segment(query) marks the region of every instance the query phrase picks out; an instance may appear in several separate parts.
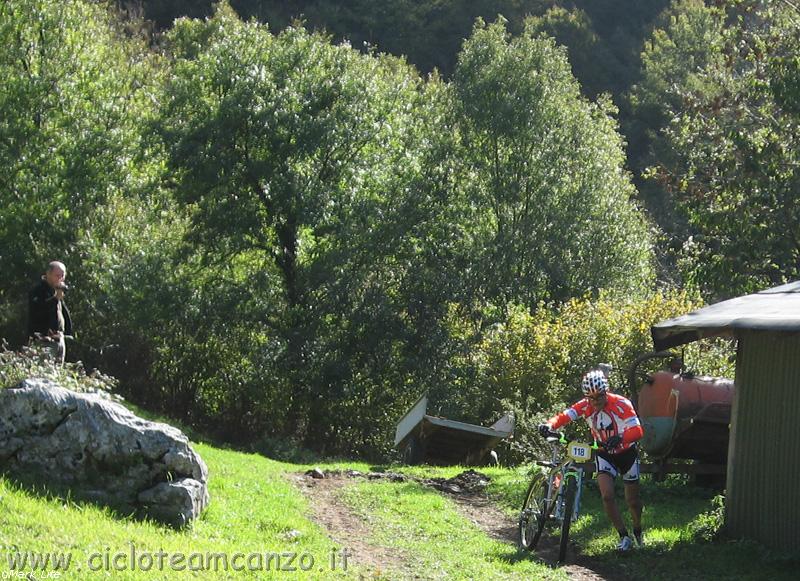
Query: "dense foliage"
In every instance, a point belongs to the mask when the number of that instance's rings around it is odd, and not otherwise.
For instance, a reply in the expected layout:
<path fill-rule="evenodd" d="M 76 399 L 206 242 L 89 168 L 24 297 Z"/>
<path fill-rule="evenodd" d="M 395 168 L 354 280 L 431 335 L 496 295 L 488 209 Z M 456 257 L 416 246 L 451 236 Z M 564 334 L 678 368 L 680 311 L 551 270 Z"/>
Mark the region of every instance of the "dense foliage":
<path fill-rule="evenodd" d="M 681 292 L 656 292 L 634 299 L 611 293 L 604 293 L 595 299 L 575 298 L 556 306 L 540 304 L 534 313 L 524 306 L 513 306 L 505 321 L 480 334 L 455 313 L 451 314 L 451 326 L 473 346 L 451 362 L 459 370 L 445 393 L 433 389 L 433 400 L 439 403 L 437 410 L 448 418 L 468 412 L 468 417 L 498 417 L 506 410 L 513 410 L 517 423 L 515 438 L 503 457 L 516 460 L 531 458 L 533 449 L 546 454 L 535 426 L 560 411 L 581 397 L 579 386 L 582 373 L 601 362 L 610 362 L 614 367 L 610 379 L 612 390 L 630 397 L 634 396 L 628 381 L 633 362 L 642 354 L 652 350 L 650 329 L 653 324 L 698 308 L 698 299 Z M 688 345 L 682 354 L 687 370 L 716 376 L 733 377 L 730 344 L 721 341 Z M 667 363 L 669 359 L 660 359 L 636 369 L 638 382 L 643 374 Z M 583 422 L 576 429 L 584 429 Z"/>
<path fill-rule="evenodd" d="M 769 3 L 676 1 L 660 20 L 638 63 L 642 39 L 665 2 L 642 3 L 616 23 L 602 11 L 614 2 L 505 2 L 509 19 L 495 18 L 489 1 L 451 23 L 455 41 L 450 64 L 430 63 L 446 72 L 424 76 L 404 59 L 340 41 L 344 29 L 314 32 L 320 13 L 385 24 L 386 14 L 407 13 L 410 28 L 439 52 L 430 11 L 450 14 L 460 3 L 397 3 L 378 13 L 371 3 L 287 3 L 276 28 L 242 17 L 224 2 L 203 18 L 162 22 L 164 35 L 146 36 L 147 24 L 88 0 L 18 0 L 0 4 L 0 168 L 0 254 L 6 272 L 0 287 L 0 330 L 15 346 L 24 342 L 25 292 L 51 258 L 66 261 L 71 288 L 67 295 L 78 335 L 67 356 L 117 376 L 126 398 L 232 441 L 275 451 L 289 441 L 325 452 L 388 456 L 395 420 L 426 390 L 440 413 L 462 421 L 488 422 L 509 408 L 517 412 L 521 450 L 538 418 L 570 400 L 581 372 L 602 360 L 623 368 L 649 347 L 649 325 L 700 305 L 699 296 L 723 296 L 797 276 L 796 129 L 799 114 L 796 11 Z M 635 129 L 642 149 L 635 168 L 653 167 L 654 180 L 643 197 L 626 165 L 625 139 L 618 128 Z M 714 345 L 697 352 L 697 372 L 729 373 L 726 350 Z M 655 257 L 673 259 L 672 282 L 689 281 L 687 291 L 672 289 Z M 289 21 L 297 6 L 309 16 L 309 27 Z"/>
<path fill-rule="evenodd" d="M 508 20 L 510 30 L 516 34 L 522 32 L 526 17 L 536 17 L 536 27 L 546 32 L 568 48 L 573 69 L 587 95 L 593 97 L 604 91 L 620 96 L 638 77 L 641 45 L 659 13 L 669 5 L 669 0 L 488 0 L 439 0 L 428 2 L 397 0 L 378 2 L 367 0 L 232 0 L 231 5 L 244 21 L 254 17 L 278 32 L 299 19 L 310 29 L 329 32 L 336 40 L 347 40 L 357 49 L 373 46 L 381 51 L 404 56 L 425 74 L 436 69 L 447 78 L 455 69 L 458 54 L 476 19 L 494 21 L 500 13 Z M 179 16 L 202 17 L 212 14 L 212 0 L 141 0 L 144 14 L 166 29 Z"/>
<path fill-rule="evenodd" d="M 460 56 L 453 80 L 465 159 L 472 177 L 468 190 L 475 204 L 491 210 L 472 231 L 478 243 L 473 252 L 478 267 L 474 276 L 482 280 L 483 297 L 493 303 L 516 301 L 531 305 L 543 300 L 564 300 L 591 289 L 608 288 L 642 289 L 650 278 L 650 241 L 645 220 L 632 204 L 634 189 L 627 174 L 620 171 L 625 159 L 608 102 L 588 103 L 582 99 L 565 54 L 552 40 L 538 35 L 532 22 L 520 36 L 509 40 L 502 21 L 485 27 L 480 20 Z"/>
<path fill-rule="evenodd" d="M 148 117 L 151 83 L 148 53 L 142 44 L 123 40 L 113 27 L 113 16 L 93 3 L 40 1 L 0 3 L 0 109 L 3 115 L 0 124 L 0 182 L 3 210 L 0 216 L 0 251 L 5 281 L 1 289 L 3 319 L 20 314 L 10 308 L 42 264 L 57 254 L 79 270 L 103 227 L 103 207 L 121 195 L 135 195 L 146 175 L 148 162 L 136 160 L 144 120 Z M 9 334 L 17 339 L 19 332 Z"/>
<path fill-rule="evenodd" d="M 653 176 L 666 188 L 690 226 L 690 237 L 684 239 L 681 255 L 687 277 L 713 295 L 731 296 L 800 277 L 800 238 L 797 231 L 800 218 L 800 176 L 798 172 L 798 124 L 800 120 L 797 54 L 800 46 L 800 11 L 792 2 L 722 2 L 720 8 L 708 8 L 697 2 L 683 2 L 674 8 L 678 13 L 665 31 L 658 30 L 646 54 L 646 71 L 643 102 L 651 101 L 657 93 L 663 99 L 661 139 L 656 141 L 662 154 L 653 159 Z"/>

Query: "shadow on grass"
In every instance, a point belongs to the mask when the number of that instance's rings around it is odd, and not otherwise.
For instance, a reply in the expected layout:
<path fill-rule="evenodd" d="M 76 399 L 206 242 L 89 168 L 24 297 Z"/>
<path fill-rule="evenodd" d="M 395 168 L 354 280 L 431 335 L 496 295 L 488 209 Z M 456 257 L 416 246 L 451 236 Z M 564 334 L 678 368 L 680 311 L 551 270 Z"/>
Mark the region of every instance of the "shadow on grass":
<path fill-rule="evenodd" d="M 585 488 L 582 504 L 582 512 L 595 518 L 580 520 L 573 528 L 572 538 L 598 562 L 611 565 L 631 578 L 664 579 L 797 579 L 797 570 L 800 565 L 800 556 L 774 552 L 754 542 L 721 538 L 713 542 L 698 540 L 692 532 L 690 525 L 703 514 L 711 510 L 715 490 L 696 487 L 688 483 L 676 480 L 660 484 L 645 478 L 642 483 L 642 498 L 645 506 L 643 517 L 646 546 L 622 557 L 613 550 L 616 537 L 603 510 L 596 483 Z M 617 489 L 617 503 L 629 523 L 622 491 Z"/>
<path fill-rule="evenodd" d="M 776 553 L 752 541 L 722 539 L 712 542 L 695 541 L 689 538 L 685 538 L 676 542 L 666 543 L 655 542 L 631 554 L 624 564 L 624 568 L 631 577 L 662 580 L 685 579 L 717 580 L 721 579 L 738 580 L 759 580 L 764 579 L 793 580 L 797 579 L 797 571 L 800 566 L 800 556 Z"/>
<path fill-rule="evenodd" d="M 183 527 L 174 526 L 168 523 L 156 520 L 147 514 L 142 507 L 138 507 L 122 502 L 115 501 L 106 497 L 101 498 L 99 492 L 94 493 L 57 483 L 44 484 L 29 474 L 19 474 L 7 471 L 0 471 L 0 475 L 6 482 L 9 488 L 47 502 L 60 502 L 65 504 L 69 507 L 81 511 L 87 507 L 97 508 L 110 518 L 120 521 L 131 521 L 148 524 L 166 531 L 178 532 L 191 530 L 191 522 Z"/>
<path fill-rule="evenodd" d="M 585 479 L 581 499 L 581 518 L 573 524 L 570 536 L 571 548 L 565 567 L 572 565 L 587 568 L 611 579 L 796 579 L 800 561 L 797 555 L 777 554 L 753 542 L 722 540 L 711 542 L 696 541 L 689 525 L 713 507 L 712 500 L 718 491 L 692 485 L 686 478 L 669 478 L 664 482 L 654 482 L 648 475 L 641 482 L 641 494 L 645 507 L 643 516 L 646 544 L 644 548 L 622 555 L 616 552 L 617 535 L 604 511 L 596 481 Z M 499 549 L 496 557 L 513 564 L 526 559 L 539 561 L 552 567 L 556 566 L 557 552 L 546 545 L 558 546 L 559 532 L 550 527 L 534 554 L 521 553 L 512 548 Z M 521 473 L 491 484 L 490 490 L 496 501 L 510 511 L 520 504 L 527 482 Z M 623 486 L 618 482 L 616 493 L 617 503 L 630 528 L 630 518 L 624 498 Z"/>
<path fill-rule="evenodd" d="M 551 531 L 542 538 L 539 546 L 531 553 L 508 546 L 499 548 L 491 553 L 491 557 L 513 565 L 525 561 L 534 561 L 554 569 L 566 568 L 569 574 L 581 575 L 574 568 L 587 569 L 609 580 L 653 579 L 666 581 L 681 580 L 796 580 L 800 561 L 800 555 L 774 552 L 752 541 L 723 539 L 713 542 L 696 542 L 688 538 L 672 543 L 655 542 L 626 554 L 618 554 L 612 544 L 605 550 L 588 555 L 581 552 L 581 542 L 571 543 L 565 563 L 557 563 L 559 537 L 557 531 Z"/>
<path fill-rule="evenodd" d="M 592 572 L 609 581 L 626 581 L 633 578 L 624 569 L 620 569 L 617 560 L 602 560 L 581 554 L 574 542 L 570 540 L 566 560 L 562 563 L 558 562 L 560 536 L 557 531 L 551 531 L 543 536 L 535 550 L 527 551 L 513 547 L 507 546 L 498 549 L 490 554 L 495 558 L 513 565 L 521 562 L 532 561 L 548 567 L 553 570 L 565 569 L 568 575 L 585 579 L 587 570 Z"/>

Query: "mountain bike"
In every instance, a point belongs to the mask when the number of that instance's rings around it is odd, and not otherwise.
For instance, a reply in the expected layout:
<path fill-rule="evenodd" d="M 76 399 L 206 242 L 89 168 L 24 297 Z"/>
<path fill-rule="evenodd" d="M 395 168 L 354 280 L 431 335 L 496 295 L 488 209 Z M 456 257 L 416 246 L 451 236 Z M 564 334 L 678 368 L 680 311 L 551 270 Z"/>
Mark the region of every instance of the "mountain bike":
<path fill-rule="evenodd" d="M 545 438 L 552 448 L 551 459 L 535 463 L 547 469 L 546 474 L 538 473 L 532 480 L 525 495 L 519 519 L 519 546 L 531 552 L 537 546 L 546 525 L 551 520 L 557 522 L 561 528 L 558 563 L 565 560 L 571 523 L 578 518 L 583 477 L 583 469 L 579 463 L 591 460 L 593 451 L 599 448 L 598 443 L 588 444 L 577 441 L 568 441 L 563 434 L 552 432 Z"/>

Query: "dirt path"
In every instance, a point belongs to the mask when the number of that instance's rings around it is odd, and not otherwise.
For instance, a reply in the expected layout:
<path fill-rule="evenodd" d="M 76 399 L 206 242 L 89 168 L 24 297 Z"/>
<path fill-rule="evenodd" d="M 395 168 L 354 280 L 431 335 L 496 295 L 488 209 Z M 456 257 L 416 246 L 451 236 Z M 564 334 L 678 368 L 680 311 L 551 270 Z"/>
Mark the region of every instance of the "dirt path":
<path fill-rule="evenodd" d="M 370 525 L 363 518 L 356 514 L 338 498 L 336 491 L 355 480 L 345 473 L 334 473 L 322 478 L 313 478 L 307 475 L 297 474 L 290 476 L 295 485 L 307 496 L 311 507 L 312 518 L 326 529 L 333 540 L 349 551 L 351 560 L 367 572 L 364 578 L 375 578 L 387 573 L 390 578 L 419 579 L 411 571 L 410 556 L 398 550 L 372 544 L 366 541 L 371 535 Z M 489 499 L 485 493 L 462 491 L 458 493 L 442 492 L 452 500 L 460 513 L 493 538 L 501 542 L 517 545 L 517 524 Z M 603 563 L 582 555 L 572 542 L 568 552 L 567 563 L 560 568 L 569 578 L 579 581 L 624 581 L 628 578 Z M 536 552 L 537 557 L 550 564 L 556 564 L 558 552 L 558 537 L 545 536 L 540 542 Z"/>
<path fill-rule="evenodd" d="M 448 495 L 454 502 L 460 513 L 494 539 L 510 544 L 517 545 L 517 521 L 508 516 L 483 493 L 469 493 L 471 494 Z M 580 553 L 571 541 L 567 556 L 567 563 L 559 568 L 571 578 L 580 581 L 625 581 L 627 577 L 620 575 L 618 571 L 612 571 L 608 566 Z M 558 558 L 559 544 L 558 537 L 546 535 L 540 541 L 535 554 L 546 563 L 555 564 Z"/>
<path fill-rule="evenodd" d="M 380 578 L 389 571 L 391 578 L 401 577 L 405 579 L 418 578 L 410 573 L 408 556 L 398 550 L 372 544 L 367 541 L 372 532 L 367 522 L 343 503 L 336 493 L 339 489 L 352 483 L 354 480 L 345 475 L 333 475 L 320 479 L 300 474 L 290 475 L 293 482 L 304 494 L 309 501 L 313 520 L 324 527 L 328 532 L 331 539 L 349 552 L 349 561 L 365 570 L 361 578 L 368 579 Z"/>

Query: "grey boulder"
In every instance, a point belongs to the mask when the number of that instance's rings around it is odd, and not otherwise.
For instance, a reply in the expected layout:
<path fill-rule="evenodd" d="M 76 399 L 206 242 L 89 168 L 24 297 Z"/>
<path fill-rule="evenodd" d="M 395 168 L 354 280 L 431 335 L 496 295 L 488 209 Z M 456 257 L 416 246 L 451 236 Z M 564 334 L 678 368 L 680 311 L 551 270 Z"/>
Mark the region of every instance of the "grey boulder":
<path fill-rule="evenodd" d="M 0 389 L 0 469 L 48 484 L 67 487 L 80 496 L 181 527 L 197 517 L 210 502 L 207 487 L 208 471 L 202 459 L 190 446 L 187 438 L 181 431 L 171 426 L 142 419 L 120 404 L 97 395 L 69 391 L 48 380 L 27 379 L 14 388 Z"/>

